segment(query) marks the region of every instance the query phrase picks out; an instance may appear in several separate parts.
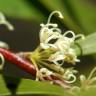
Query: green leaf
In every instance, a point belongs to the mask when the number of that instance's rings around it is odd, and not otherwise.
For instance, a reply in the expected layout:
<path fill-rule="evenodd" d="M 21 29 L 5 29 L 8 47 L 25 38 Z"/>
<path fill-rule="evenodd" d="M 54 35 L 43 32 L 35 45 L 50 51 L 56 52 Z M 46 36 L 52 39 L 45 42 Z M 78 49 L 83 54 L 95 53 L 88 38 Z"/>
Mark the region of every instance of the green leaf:
<path fill-rule="evenodd" d="M 38 96 L 36 95 L 41 96 L 46 96 L 44 95 L 49 96 L 71 96 L 71 94 L 70 94 L 61 87 L 54 85 L 53 85 L 48 82 L 33 81 L 31 80 L 26 79 L 22 79 L 22 80 L 16 93 L 17 95 L 16 96 L 22 95 L 26 96 L 24 95 L 28 96 L 29 95 L 34 96 L 34 95 Z M 5 96 L 6 95 L 10 96 L 11 93 L 9 91 L 6 87 L 3 80 L 2 76 L 0 74 L 0 96 L 3 95 Z"/>
<path fill-rule="evenodd" d="M 95 4 L 89 3 L 88 0 L 77 0 L 79 1 L 75 0 L 70 0 L 72 1 L 68 0 L 51 0 L 53 1 L 47 0 L 39 0 L 47 9 L 51 11 L 56 10 L 58 10 L 62 12 L 65 18 L 61 22 L 63 21 L 65 25 L 67 25 L 68 28 L 75 31 L 76 32 L 81 32 L 86 34 L 91 33 L 95 31 L 96 31 L 96 21 L 95 23 L 96 19 L 96 8 Z M 91 0 L 90 2 L 92 2 Z"/>
<path fill-rule="evenodd" d="M 86 55 L 95 54 L 96 52 L 96 32 L 94 33 L 93 33 L 85 37 L 85 40 L 80 40 L 76 42 L 76 46 L 75 46 L 77 54 L 80 55 L 81 52 L 83 54 L 81 55 Z"/>
<path fill-rule="evenodd" d="M 34 6 L 30 6 L 28 3 L 23 0 L 13 0 L 15 1 L 11 0 L 0 0 L 0 12 L 2 12 L 8 16 L 10 16 L 14 18 L 18 18 L 30 20 L 30 19 L 34 19 L 40 21 L 43 17 L 43 16 Z"/>
<path fill-rule="evenodd" d="M 74 13 L 75 17 L 74 15 L 75 20 L 76 18 L 78 19 L 76 20 L 75 21 L 77 25 L 79 25 L 81 29 L 83 29 L 84 32 L 82 33 L 86 32 L 84 33 L 88 34 L 96 31 L 96 21 L 95 23 L 96 19 L 96 9 L 95 2 L 91 0 L 90 1 L 90 2 L 87 0 L 77 0 L 79 1 L 75 0 L 70 0 L 69 2 L 71 7 L 73 11 L 72 13 Z"/>
<path fill-rule="evenodd" d="M 5 83 L 1 75 L 0 76 L 0 96 L 3 94 L 9 93 L 9 90 L 6 88 Z"/>
<path fill-rule="evenodd" d="M 44 95 L 44 94 L 47 95 L 53 95 L 62 96 L 60 95 L 64 96 L 64 89 L 60 87 L 52 85 L 48 83 L 42 82 L 37 81 L 36 83 L 36 81 L 28 80 L 22 80 L 22 81 L 17 92 L 19 94 L 37 94 L 41 95 L 39 94 Z"/>
<path fill-rule="evenodd" d="M 96 87 L 94 88 L 90 88 L 89 90 L 82 92 L 81 91 L 81 96 L 95 96 L 96 94 Z"/>

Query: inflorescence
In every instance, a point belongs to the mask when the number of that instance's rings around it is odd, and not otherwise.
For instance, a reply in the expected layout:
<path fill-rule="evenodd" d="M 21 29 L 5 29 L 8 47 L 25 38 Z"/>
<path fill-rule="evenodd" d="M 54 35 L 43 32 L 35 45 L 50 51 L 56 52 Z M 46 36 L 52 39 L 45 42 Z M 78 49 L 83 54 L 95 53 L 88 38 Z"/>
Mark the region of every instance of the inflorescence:
<path fill-rule="evenodd" d="M 63 19 L 63 15 L 58 11 L 53 11 L 49 16 L 48 20 L 46 24 L 40 24 L 41 27 L 39 35 L 40 39 L 40 45 L 32 52 L 25 53 L 27 54 L 27 57 L 32 63 L 35 67 L 37 72 L 36 73 L 36 80 L 42 80 L 43 82 L 44 78 L 42 78 L 48 76 L 52 75 L 56 76 L 65 82 L 70 84 L 75 82 L 76 80 L 76 76 L 77 70 L 75 70 L 72 68 L 67 68 L 67 69 L 63 67 L 63 64 L 67 62 L 68 63 L 72 64 L 76 64 L 76 62 L 80 62 L 80 61 L 77 57 L 76 50 L 74 48 L 75 42 L 78 38 L 83 40 L 84 39 L 84 35 L 80 34 L 76 35 L 75 34 L 74 32 L 69 30 L 69 31 L 62 32 L 58 27 L 58 24 L 50 22 L 53 15 L 56 14 L 57 14 L 60 19 Z M 94 68 L 87 79 L 85 76 L 86 75 L 80 75 L 80 77 L 81 87 L 75 86 L 74 85 L 71 89 L 71 91 L 75 89 L 87 89 L 91 87 L 96 87 L 92 84 L 96 81 L 96 77 L 92 77 L 95 72 L 96 72 L 96 68 Z M 9 30 L 13 30 L 14 28 L 6 19 L 2 13 L 0 13 L 0 24 L 3 24 L 7 26 Z M 0 47 L 3 48 L 7 49 L 10 47 L 4 42 L 0 41 Z M 0 57 L 2 61 L 0 65 L 0 69 L 2 69 L 2 67 L 4 64 L 4 58 L 2 54 L 0 52 Z"/>
<path fill-rule="evenodd" d="M 68 68 L 65 72 L 65 70 L 62 66 L 65 62 L 72 63 L 70 64 L 75 64 L 76 62 L 80 62 L 80 61 L 77 57 L 75 49 L 73 48 L 75 40 L 79 37 L 79 38 L 84 39 L 84 36 L 82 34 L 76 35 L 75 34 L 73 31 L 67 31 L 63 33 L 58 27 L 58 24 L 54 23 L 51 23 L 50 21 L 53 15 L 56 14 L 57 14 L 60 19 L 63 19 L 63 15 L 58 11 L 53 11 L 49 16 L 48 20 L 46 24 L 40 24 L 41 27 L 39 35 L 40 39 L 40 44 L 38 48 L 32 53 L 29 57 L 34 64 L 37 68 L 37 78 L 42 78 L 40 74 L 44 74 L 43 73 L 47 75 L 52 74 L 57 74 L 61 77 L 60 78 L 64 79 L 64 81 L 68 83 L 72 83 L 76 81 L 76 76 L 73 74 L 77 73 L 77 71 L 72 69 L 73 68 Z M 72 37 L 67 37 L 70 35 Z"/>

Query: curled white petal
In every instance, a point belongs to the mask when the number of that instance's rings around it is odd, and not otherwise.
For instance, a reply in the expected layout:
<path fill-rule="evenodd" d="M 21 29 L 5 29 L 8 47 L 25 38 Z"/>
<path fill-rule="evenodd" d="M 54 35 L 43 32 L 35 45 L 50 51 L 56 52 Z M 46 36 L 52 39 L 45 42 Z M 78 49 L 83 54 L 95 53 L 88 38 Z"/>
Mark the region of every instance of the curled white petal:
<path fill-rule="evenodd" d="M 40 71 L 43 75 L 45 75 L 49 76 L 53 74 L 53 72 L 48 70 L 47 68 L 41 68 Z"/>
<path fill-rule="evenodd" d="M 56 24 L 51 23 L 47 24 L 45 24 L 41 23 L 40 25 L 42 28 L 47 27 L 55 27 L 55 28 L 59 26 Z"/>
<path fill-rule="evenodd" d="M 72 36 L 71 38 L 75 39 L 75 35 L 74 32 L 69 30 L 70 31 L 66 31 L 63 35 L 65 37 L 69 34 L 73 35 Z"/>
<path fill-rule="evenodd" d="M 11 24 L 7 21 L 2 24 L 5 24 L 8 28 L 9 30 L 13 31 L 14 29 L 13 25 Z"/>
<path fill-rule="evenodd" d="M 48 27 L 55 27 L 55 28 L 59 26 L 57 25 L 59 24 L 49 23 L 45 25 Z"/>
<path fill-rule="evenodd" d="M 64 74 L 63 78 L 67 79 L 64 81 L 67 83 L 74 83 L 76 81 L 76 77 L 77 76 L 73 75 L 77 73 L 77 70 L 67 69 L 65 73 Z"/>
<path fill-rule="evenodd" d="M 42 43 L 40 43 L 41 48 L 46 49 L 50 48 L 48 44 Z"/>
<path fill-rule="evenodd" d="M 80 38 L 83 40 L 85 39 L 85 36 L 83 34 L 79 34 L 75 36 L 75 39 Z"/>
<path fill-rule="evenodd" d="M 40 39 L 41 44 L 43 41 L 44 43 L 47 37 L 48 39 L 48 34 L 47 33 L 49 29 L 45 27 L 40 30 L 40 35 L 39 33 L 40 37 L 39 35 Z"/>
<path fill-rule="evenodd" d="M 44 42 L 47 43 L 45 42 L 47 40 L 47 42 L 52 39 L 57 38 L 59 37 L 60 31 L 58 28 L 54 28 L 53 26 L 51 29 L 48 28 L 48 26 L 45 26 L 41 28 L 39 36 L 40 36 L 40 42 L 42 42 L 42 43 Z M 56 32 L 54 32 L 54 29 Z M 42 25 L 43 26 L 43 25 Z M 50 37 L 51 37 L 51 38 Z M 50 39 L 49 38 L 50 38 Z M 49 39 L 49 40 L 48 40 Z"/>
<path fill-rule="evenodd" d="M 9 49 L 9 47 L 7 43 L 0 41 L 0 47 L 2 48 Z"/>
<path fill-rule="evenodd" d="M 3 24 L 7 26 L 9 30 L 14 30 L 13 24 L 12 26 L 9 22 L 8 22 L 3 14 L 3 13 L 0 12 L 0 24 Z"/>
<path fill-rule="evenodd" d="M 58 50 L 64 52 L 66 51 L 64 50 L 68 50 L 70 46 L 69 42 L 66 42 L 68 41 L 64 39 L 66 38 L 61 38 L 63 37 L 59 38 L 55 44 L 56 47 L 57 45 Z"/>
<path fill-rule="evenodd" d="M 61 34 L 61 30 L 58 28 L 53 27 L 53 28 L 50 29 L 50 31 L 57 33 L 58 33 L 59 36 Z"/>
<path fill-rule="evenodd" d="M 45 46 L 47 45 L 48 46 L 49 45 L 48 49 L 50 47 L 50 45 L 52 46 L 52 44 L 48 42 L 55 39 L 58 39 L 61 35 L 60 34 L 61 33 L 61 30 L 57 28 L 55 28 L 54 27 L 50 29 L 48 27 L 41 28 L 41 30 L 40 30 L 40 43 L 43 43 L 43 45 L 45 44 Z M 41 46 L 44 49 L 45 47 Z M 42 25 L 43 26 L 43 25 Z M 41 45 L 41 44 L 40 44 Z M 47 47 L 46 48 L 47 48 Z"/>
<path fill-rule="evenodd" d="M 51 40 L 57 39 L 61 36 L 57 34 L 52 34 L 54 35 L 48 36 L 50 37 L 46 39 L 45 43 L 47 43 Z"/>
<path fill-rule="evenodd" d="M 4 61 L 4 56 L 0 53 L 1 62 L 0 67 L 0 69 L 2 69 L 4 65 L 5 59 Z"/>
<path fill-rule="evenodd" d="M 58 52 L 56 52 L 56 53 L 51 55 L 48 60 L 52 62 L 57 65 L 61 66 L 64 62 L 65 57 L 62 53 Z M 58 61 L 63 61 L 59 63 Z"/>
<path fill-rule="evenodd" d="M 64 81 L 67 83 L 74 83 L 76 80 L 76 76 L 72 74 L 69 74 L 67 78 L 65 79 L 69 79 Z M 71 79 L 72 79 L 72 80 L 71 81 Z"/>

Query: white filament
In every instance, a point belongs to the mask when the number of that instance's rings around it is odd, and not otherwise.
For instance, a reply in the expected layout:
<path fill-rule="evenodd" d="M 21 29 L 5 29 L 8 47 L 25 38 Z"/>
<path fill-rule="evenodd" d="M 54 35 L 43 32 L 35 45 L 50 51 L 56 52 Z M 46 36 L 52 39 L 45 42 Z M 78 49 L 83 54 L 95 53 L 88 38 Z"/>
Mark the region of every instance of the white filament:
<path fill-rule="evenodd" d="M 48 19 L 47 24 L 49 24 L 51 19 L 54 14 L 58 14 L 58 17 L 62 19 L 63 19 L 63 16 L 60 11 L 54 11 L 49 15 Z"/>

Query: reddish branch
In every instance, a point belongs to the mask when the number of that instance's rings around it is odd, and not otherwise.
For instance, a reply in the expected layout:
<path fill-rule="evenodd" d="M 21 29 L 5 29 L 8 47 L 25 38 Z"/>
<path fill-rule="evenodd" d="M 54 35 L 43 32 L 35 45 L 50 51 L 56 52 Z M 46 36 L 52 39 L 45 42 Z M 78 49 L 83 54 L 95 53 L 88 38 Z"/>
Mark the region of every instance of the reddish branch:
<path fill-rule="evenodd" d="M 36 77 L 36 68 L 27 60 L 21 56 L 20 57 L 19 53 L 17 54 L 13 53 L 8 50 L 1 48 L 0 47 L 0 52 L 4 57 L 4 58 L 13 64 L 14 64 L 25 71 L 29 73 L 33 76 Z M 70 86 L 56 76 L 52 75 L 48 76 L 43 78 L 46 80 L 53 81 L 53 83 L 54 83 L 61 86 L 65 88 L 69 88 Z"/>
<path fill-rule="evenodd" d="M 5 59 L 11 62 L 22 69 L 29 73 L 31 73 L 34 77 L 36 73 L 36 70 L 34 66 L 27 61 L 21 57 L 5 49 L 0 48 L 0 52 L 4 57 Z"/>

